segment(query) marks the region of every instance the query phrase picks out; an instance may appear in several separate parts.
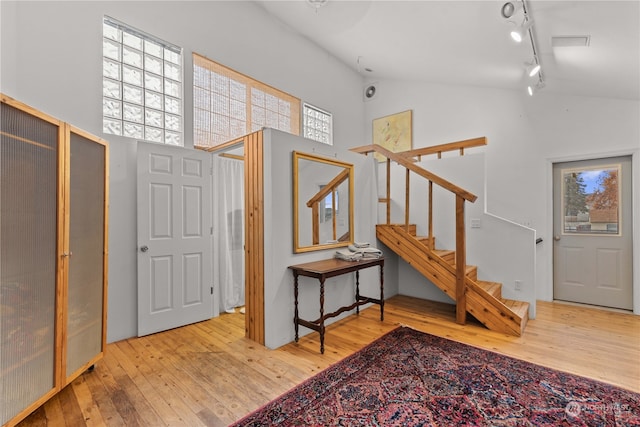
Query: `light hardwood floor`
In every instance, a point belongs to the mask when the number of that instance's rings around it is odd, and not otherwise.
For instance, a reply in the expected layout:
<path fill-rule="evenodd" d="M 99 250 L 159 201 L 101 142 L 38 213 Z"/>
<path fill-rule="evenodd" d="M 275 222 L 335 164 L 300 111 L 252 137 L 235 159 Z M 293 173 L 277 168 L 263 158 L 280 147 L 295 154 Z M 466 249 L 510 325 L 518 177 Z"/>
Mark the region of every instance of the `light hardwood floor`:
<path fill-rule="evenodd" d="M 589 377 L 640 392 L 640 316 L 556 303 L 538 302 L 538 318 L 530 321 L 523 337 L 512 337 L 490 331 L 472 321 L 463 326 L 455 324 L 455 309 L 451 306 L 396 295 L 386 302 L 384 323 L 379 321 L 379 307 L 375 306 L 348 317 L 328 327 L 325 339 L 325 355 L 319 353 L 318 333 L 314 332 L 276 350 L 269 350 L 244 337 L 244 319 L 242 314 L 223 314 L 218 318 L 141 338 L 135 338 L 109 344 L 104 360 L 97 364 L 95 370 L 84 374 L 21 423 L 20 427 L 31 426 L 226 426 L 278 396 L 304 380 L 359 349 L 399 325 L 407 325 L 419 330 L 550 367 Z"/>

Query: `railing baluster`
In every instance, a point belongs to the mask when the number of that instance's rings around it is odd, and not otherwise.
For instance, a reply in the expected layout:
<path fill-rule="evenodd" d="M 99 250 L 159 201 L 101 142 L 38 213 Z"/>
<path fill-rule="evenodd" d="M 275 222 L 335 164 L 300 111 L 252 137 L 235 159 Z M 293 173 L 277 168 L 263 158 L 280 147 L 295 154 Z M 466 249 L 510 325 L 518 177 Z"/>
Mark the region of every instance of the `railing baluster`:
<path fill-rule="evenodd" d="M 456 197 L 456 320 L 458 324 L 466 324 L 466 287 L 465 283 L 466 269 L 466 251 L 465 228 L 464 205 L 465 199 L 458 195 Z"/>
<path fill-rule="evenodd" d="M 316 245 L 320 243 L 319 238 L 319 207 L 318 203 L 314 203 L 311 208 L 312 210 L 312 245 Z"/>
<path fill-rule="evenodd" d="M 391 175 L 390 173 L 391 159 L 387 158 L 386 162 L 386 173 L 387 177 L 386 182 L 386 222 L 388 226 L 390 222 L 391 210 L 391 190 L 390 183 Z"/>
<path fill-rule="evenodd" d="M 333 240 L 337 240 L 337 228 L 336 207 L 336 192 L 335 187 L 332 191 L 332 218 L 333 236 Z"/>
<path fill-rule="evenodd" d="M 428 245 L 429 249 L 433 250 L 435 249 L 433 239 L 433 182 L 429 179 L 428 194 Z"/>
<path fill-rule="evenodd" d="M 410 190 L 410 171 L 407 167 L 406 171 L 405 190 L 405 229 L 408 233 L 409 227 L 409 220 L 410 194 L 409 196 Z"/>

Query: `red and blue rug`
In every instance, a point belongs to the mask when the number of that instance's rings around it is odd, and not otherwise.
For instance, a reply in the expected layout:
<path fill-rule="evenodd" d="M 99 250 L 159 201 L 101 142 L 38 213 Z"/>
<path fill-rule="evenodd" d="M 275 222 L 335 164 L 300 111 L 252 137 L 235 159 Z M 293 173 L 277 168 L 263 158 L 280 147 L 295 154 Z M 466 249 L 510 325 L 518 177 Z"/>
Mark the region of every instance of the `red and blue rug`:
<path fill-rule="evenodd" d="M 589 379 L 547 368 L 424 333 L 401 326 L 363 349 L 330 367 L 237 422 L 234 426 L 603 426 L 640 426 L 640 394 Z"/>

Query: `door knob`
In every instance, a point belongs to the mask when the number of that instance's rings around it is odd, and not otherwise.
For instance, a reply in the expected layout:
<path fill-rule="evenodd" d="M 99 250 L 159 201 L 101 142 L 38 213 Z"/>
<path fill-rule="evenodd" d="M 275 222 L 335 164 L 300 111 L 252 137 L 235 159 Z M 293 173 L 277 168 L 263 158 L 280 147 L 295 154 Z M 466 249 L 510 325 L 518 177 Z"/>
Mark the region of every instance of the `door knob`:
<path fill-rule="evenodd" d="M 149 248 L 147 248 L 149 247 L 145 245 L 140 248 L 141 252 L 147 252 Z"/>
<path fill-rule="evenodd" d="M 560 236 L 556 235 L 555 234 L 554 239 L 555 241 L 559 241 L 561 239 Z"/>

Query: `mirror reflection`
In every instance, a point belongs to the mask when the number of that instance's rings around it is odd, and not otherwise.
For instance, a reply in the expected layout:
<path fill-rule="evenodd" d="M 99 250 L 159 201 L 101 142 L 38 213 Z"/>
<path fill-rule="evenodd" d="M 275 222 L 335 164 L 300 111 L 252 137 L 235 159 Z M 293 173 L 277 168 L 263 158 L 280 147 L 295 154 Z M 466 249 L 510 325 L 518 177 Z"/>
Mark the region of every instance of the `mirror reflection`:
<path fill-rule="evenodd" d="M 294 152 L 293 164 L 294 200 L 294 249 L 295 253 L 345 246 L 353 242 L 353 165 L 336 160 L 299 152 Z"/>

